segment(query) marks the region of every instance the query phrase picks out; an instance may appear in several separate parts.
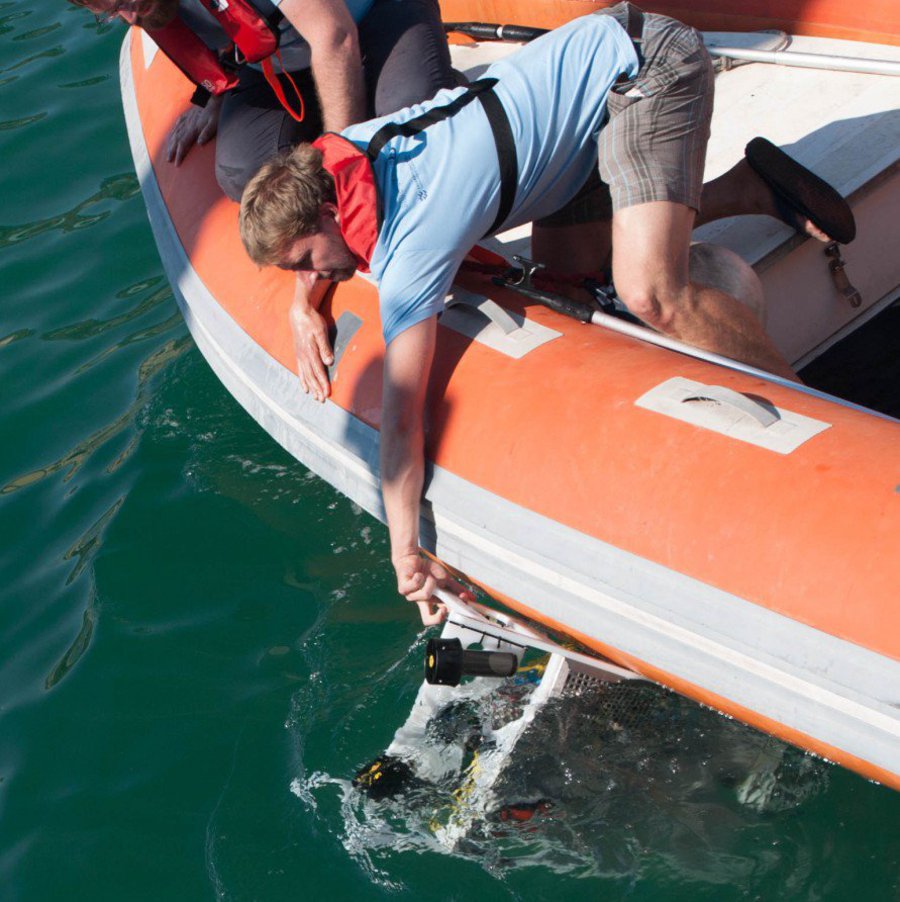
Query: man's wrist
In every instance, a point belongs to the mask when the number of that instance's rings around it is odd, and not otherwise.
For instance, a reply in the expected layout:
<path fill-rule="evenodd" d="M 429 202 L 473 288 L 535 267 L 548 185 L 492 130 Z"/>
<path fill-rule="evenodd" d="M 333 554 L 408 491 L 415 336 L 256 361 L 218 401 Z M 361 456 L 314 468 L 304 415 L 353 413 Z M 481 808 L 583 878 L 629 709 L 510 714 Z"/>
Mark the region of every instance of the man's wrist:
<path fill-rule="evenodd" d="M 314 280 L 308 282 L 305 278 L 306 274 L 297 273 L 295 287 L 291 309 L 301 314 L 319 310 L 327 295 L 330 282 Z"/>
<path fill-rule="evenodd" d="M 296 315 L 302 315 L 307 313 L 314 309 L 308 298 L 299 296 L 295 297 L 291 305 L 290 312 Z"/>
<path fill-rule="evenodd" d="M 396 567 L 406 559 L 412 557 L 419 558 L 419 553 L 418 548 L 413 549 L 407 549 L 396 552 L 392 552 L 391 559 L 392 565 Z"/>

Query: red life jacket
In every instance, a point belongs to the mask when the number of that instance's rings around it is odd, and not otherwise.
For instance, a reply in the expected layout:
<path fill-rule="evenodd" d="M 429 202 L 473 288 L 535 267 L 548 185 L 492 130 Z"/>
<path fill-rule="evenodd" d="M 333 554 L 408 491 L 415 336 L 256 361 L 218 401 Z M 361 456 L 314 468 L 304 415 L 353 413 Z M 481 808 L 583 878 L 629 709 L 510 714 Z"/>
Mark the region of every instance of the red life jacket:
<path fill-rule="evenodd" d="M 357 268 L 363 272 L 369 272 L 371 260 L 381 225 L 380 203 L 371 162 L 368 156 L 347 139 L 335 133 L 326 133 L 313 142 L 313 146 L 322 151 L 324 168 L 331 174 L 334 180 L 341 235 L 350 250 L 357 257 Z"/>
<path fill-rule="evenodd" d="M 302 121 L 304 112 L 302 98 L 292 80 L 288 77 L 299 100 L 299 115 L 289 106 L 272 66 L 272 57 L 278 55 L 279 33 L 275 23 L 266 18 L 247 0 L 201 0 L 202 4 L 213 16 L 232 42 L 230 46 L 217 53 L 209 49 L 198 36 L 179 15 L 160 29 L 145 29 L 167 57 L 194 83 L 212 95 L 220 95 L 238 84 L 237 68 L 244 63 L 261 63 L 264 75 L 284 108 L 298 121 Z"/>
<path fill-rule="evenodd" d="M 160 48 L 191 81 L 215 95 L 220 94 L 237 84 L 236 65 L 245 62 L 258 62 L 269 57 L 277 51 L 279 37 L 277 29 L 246 0 L 228 0 L 224 4 L 214 0 L 201 0 L 202 5 L 209 11 L 234 44 L 222 56 L 209 49 L 179 15 L 162 28 L 146 30 Z"/>

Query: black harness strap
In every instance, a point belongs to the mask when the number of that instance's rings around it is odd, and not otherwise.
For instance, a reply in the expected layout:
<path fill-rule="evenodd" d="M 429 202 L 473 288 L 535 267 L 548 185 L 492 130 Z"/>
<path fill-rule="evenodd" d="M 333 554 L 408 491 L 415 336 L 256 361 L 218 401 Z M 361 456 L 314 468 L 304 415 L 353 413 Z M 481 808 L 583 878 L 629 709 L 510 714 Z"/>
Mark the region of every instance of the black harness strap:
<path fill-rule="evenodd" d="M 386 144 L 396 136 L 413 137 L 432 125 L 448 119 L 477 98 L 480 102 L 491 127 L 497 152 L 501 184 L 500 201 L 495 220 L 485 234 L 484 238 L 498 231 L 508 216 L 515 199 L 518 180 L 518 161 L 511 127 L 503 106 L 492 90 L 498 79 L 489 78 L 476 81 L 467 90 L 445 106 L 435 108 L 404 123 L 388 123 L 376 132 L 367 146 L 366 155 L 373 163 Z"/>
<path fill-rule="evenodd" d="M 493 222 L 483 237 L 487 237 L 499 231 L 509 215 L 515 199 L 518 181 L 518 164 L 516 148 L 509 120 L 501 103 L 492 90 L 479 95 L 479 99 L 490 124 L 493 133 L 498 159 L 501 184 L 500 199 L 497 213 Z"/>

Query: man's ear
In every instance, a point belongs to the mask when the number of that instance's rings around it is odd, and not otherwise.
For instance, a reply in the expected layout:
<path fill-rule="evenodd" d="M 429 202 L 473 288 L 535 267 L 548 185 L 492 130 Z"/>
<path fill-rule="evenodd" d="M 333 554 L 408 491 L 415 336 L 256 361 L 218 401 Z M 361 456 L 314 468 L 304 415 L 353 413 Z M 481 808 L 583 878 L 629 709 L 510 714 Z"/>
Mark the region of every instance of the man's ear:
<path fill-rule="evenodd" d="M 321 215 L 327 216 L 332 219 L 333 219 L 336 224 L 340 225 L 340 213 L 338 207 L 333 203 L 329 202 L 325 202 L 320 209 Z"/>

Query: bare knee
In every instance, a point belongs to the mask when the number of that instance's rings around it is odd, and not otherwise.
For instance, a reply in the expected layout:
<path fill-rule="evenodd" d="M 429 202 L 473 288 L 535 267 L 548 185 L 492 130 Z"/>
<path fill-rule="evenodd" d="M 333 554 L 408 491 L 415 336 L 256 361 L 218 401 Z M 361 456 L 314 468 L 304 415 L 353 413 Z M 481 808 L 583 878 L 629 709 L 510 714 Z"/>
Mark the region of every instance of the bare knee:
<path fill-rule="evenodd" d="M 619 299 L 623 302 L 630 312 L 652 328 L 664 333 L 671 332 L 677 315 L 691 304 L 690 286 L 684 286 L 679 288 L 654 286 L 649 283 L 638 283 L 622 287 L 616 283 L 616 289 Z"/>

